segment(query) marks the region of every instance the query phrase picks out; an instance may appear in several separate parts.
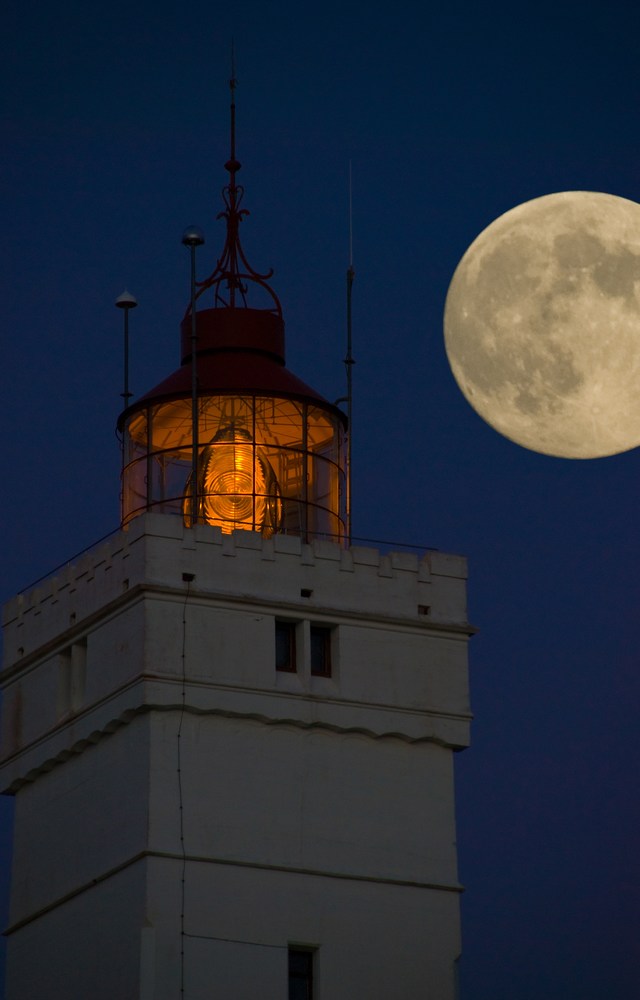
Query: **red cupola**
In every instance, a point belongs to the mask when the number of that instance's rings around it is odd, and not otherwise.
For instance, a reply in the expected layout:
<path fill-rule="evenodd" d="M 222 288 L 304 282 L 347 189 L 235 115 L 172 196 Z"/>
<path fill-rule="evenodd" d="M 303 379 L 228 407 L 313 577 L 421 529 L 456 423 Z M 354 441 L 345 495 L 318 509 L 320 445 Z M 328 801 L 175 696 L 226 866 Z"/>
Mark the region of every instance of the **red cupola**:
<path fill-rule="evenodd" d="M 181 367 L 122 413 L 118 425 L 124 441 L 122 524 L 149 510 L 182 516 L 186 524 L 203 523 L 219 526 L 225 532 L 240 529 L 259 531 L 266 537 L 281 533 L 345 540 L 345 464 L 346 416 L 285 368 L 284 324 L 280 302 L 268 283 L 272 273 L 259 274 L 248 264 L 239 237 L 239 226 L 247 211 L 240 208 L 244 189 L 236 184 L 235 131 L 234 79 L 231 83 L 231 157 L 225 166 L 231 176 L 223 192 L 225 207 L 218 217 L 226 219 L 226 241 L 213 273 L 202 282 L 195 281 L 195 246 L 204 240 L 196 228 L 187 231 L 183 240 L 192 250 L 192 298 L 181 324 Z M 250 298 L 260 292 L 269 296 L 267 308 L 251 307 Z"/>

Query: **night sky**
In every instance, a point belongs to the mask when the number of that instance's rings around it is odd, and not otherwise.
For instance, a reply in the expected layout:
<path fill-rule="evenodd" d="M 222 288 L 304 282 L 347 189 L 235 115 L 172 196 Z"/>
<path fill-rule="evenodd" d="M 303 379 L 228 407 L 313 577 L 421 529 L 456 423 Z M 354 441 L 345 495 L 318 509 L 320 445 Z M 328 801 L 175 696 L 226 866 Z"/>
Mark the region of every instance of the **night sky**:
<path fill-rule="evenodd" d="M 472 411 L 453 382 L 444 351 L 441 320 L 449 280 L 466 247 L 496 216 L 523 201 L 558 190 L 596 190 L 640 201 L 640 8 L 630 3 L 425 4 L 285 3 L 35 2 L 5 10 L 1 43 L 3 152 L 1 169 L 3 361 L 0 371 L 5 450 L 0 500 L 3 531 L 1 593 L 3 601 L 117 527 L 120 454 L 114 430 L 122 392 L 122 315 L 112 304 L 126 285 L 141 303 L 131 316 L 131 390 L 142 395 L 178 366 L 178 325 L 189 296 L 188 254 L 180 240 L 185 226 L 195 222 L 208 237 L 198 259 L 201 278 L 212 271 L 223 240 L 220 190 L 226 179 L 230 37 L 237 48 L 238 152 L 250 215 L 241 232 L 249 260 L 259 270 L 272 266 L 286 321 L 288 367 L 332 401 L 344 393 L 345 273 L 348 262 L 348 173 L 352 160 L 354 249 L 354 535 L 436 548 L 468 555 L 470 619 L 480 630 L 470 646 L 474 744 L 456 758 L 460 876 L 463 883 L 461 1000 L 629 1000 L 638 983 L 638 654 L 640 454 L 636 451 L 597 461 L 560 460 L 525 451 L 488 428 Z M 11 800 L 1 799 L 1 861 L 9 859 Z"/>

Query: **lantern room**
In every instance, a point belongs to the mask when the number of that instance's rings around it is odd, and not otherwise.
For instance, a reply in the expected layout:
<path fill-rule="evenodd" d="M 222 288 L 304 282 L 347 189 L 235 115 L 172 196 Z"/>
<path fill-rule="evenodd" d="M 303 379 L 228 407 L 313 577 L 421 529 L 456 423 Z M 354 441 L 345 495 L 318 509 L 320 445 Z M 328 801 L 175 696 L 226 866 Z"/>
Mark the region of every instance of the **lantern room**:
<path fill-rule="evenodd" d="M 283 324 L 281 318 L 266 311 L 240 307 L 207 309 L 196 313 L 198 382 L 196 427 L 194 434 L 191 391 L 192 357 L 187 353 L 179 370 L 125 411 L 121 418 L 125 452 L 123 474 L 123 526 L 140 513 L 151 510 L 180 515 L 187 524 L 204 523 L 220 526 L 224 532 L 240 529 L 259 531 L 266 537 L 279 532 L 343 540 L 345 533 L 344 415 L 287 370 L 278 351 L 283 350 Z M 197 451 L 196 490 L 193 475 L 195 438 Z M 183 322 L 183 331 L 189 327 L 189 315 Z"/>
<path fill-rule="evenodd" d="M 285 368 L 284 324 L 280 302 L 268 282 L 272 272 L 260 274 L 248 264 L 239 237 L 239 224 L 248 212 L 240 207 L 244 189 L 235 182 L 240 163 L 235 159 L 235 108 L 231 81 L 231 157 L 225 166 L 231 178 L 223 191 L 225 208 L 218 217 L 226 220 L 226 241 L 214 272 L 200 283 L 195 276 L 196 247 L 204 241 L 198 229 L 187 230 L 183 241 L 191 250 L 192 296 L 181 325 L 181 367 L 122 413 L 117 425 L 123 440 L 122 526 L 148 510 L 181 516 L 187 525 L 202 523 L 220 527 L 225 534 L 237 529 L 259 531 L 265 538 L 280 533 L 342 541 L 346 539 L 346 416 L 337 406 L 330 403 Z M 250 300 L 257 293 L 267 297 L 267 308 L 255 308 Z"/>

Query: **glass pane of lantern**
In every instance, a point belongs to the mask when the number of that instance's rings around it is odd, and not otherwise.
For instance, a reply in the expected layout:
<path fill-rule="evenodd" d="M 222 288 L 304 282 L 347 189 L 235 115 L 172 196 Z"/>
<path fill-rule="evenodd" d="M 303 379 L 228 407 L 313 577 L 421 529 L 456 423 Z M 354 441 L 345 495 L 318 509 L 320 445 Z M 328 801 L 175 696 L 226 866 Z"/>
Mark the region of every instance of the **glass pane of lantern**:
<path fill-rule="evenodd" d="M 136 456 L 135 454 L 136 450 L 143 449 L 146 454 L 148 429 L 147 426 L 147 410 L 145 409 L 131 416 L 128 422 L 126 430 L 126 438 L 129 443 L 129 460 L 133 460 Z"/>
<path fill-rule="evenodd" d="M 303 498 L 304 454 L 300 451 L 287 448 L 278 449 L 271 447 L 262 449 L 263 454 L 273 468 L 282 496 L 288 497 Z"/>
<path fill-rule="evenodd" d="M 221 431 L 235 429 L 244 431 L 253 439 L 253 428 L 254 418 L 253 397 L 229 396 L 212 396 L 205 399 L 201 405 L 199 431 L 200 445 L 210 444 Z"/>
<path fill-rule="evenodd" d="M 282 532 L 286 534 L 301 535 L 305 533 L 305 506 L 301 501 L 284 498 L 282 501 Z"/>
<path fill-rule="evenodd" d="M 278 532 L 343 537 L 342 512 L 344 493 L 340 486 L 344 473 L 336 463 L 344 460 L 344 432 L 339 418 L 323 408 L 280 397 L 229 395 L 213 395 L 199 399 L 199 449 L 198 520 L 221 527 L 224 532 L 240 528 L 261 531 L 266 537 Z M 124 521 L 146 509 L 182 514 L 187 524 L 191 524 L 192 472 L 192 405 L 190 396 L 146 408 L 131 418 L 127 428 L 127 454 L 136 461 L 135 470 L 125 471 L 123 479 Z M 149 460 L 147 464 L 146 447 L 148 434 L 151 438 Z"/>
<path fill-rule="evenodd" d="M 256 441 L 270 443 L 285 447 L 300 447 L 302 442 L 303 428 L 302 415 L 303 405 L 294 401 L 273 397 L 257 397 L 256 402 Z"/>
<path fill-rule="evenodd" d="M 181 448 L 186 450 L 190 448 L 192 437 L 192 407 L 190 399 L 182 399 L 168 402 L 152 408 L 151 415 L 151 450 L 155 452 L 160 450 Z"/>
<path fill-rule="evenodd" d="M 312 461 L 314 489 L 313 494 L 314 502 L 327 508 L 338 511 L 338 487 L 337 466 L 332 462 L 319 455 L 312 455 Z"/>
<path fill-rule="evenodd" d="M 318 407 L 310 406 L 308 410 L 308 446 L 312 451 L 321 450 L 329 446 L 336 447 L 338 430 L 337 425 L 337 418 L 330 414 L 326 411 Z"/>
<path fill-rule="evenodd" d="M 146 476 L 147 462 L 146 455 L 129 464 L 124 471 L 123 478 L 123 498 L 125 521 L 130 517 L 145 510 L 147 505 L 147 495 Z"/>
<path fill-rule="evenodd" d="M 151 492 L 154 503 L 169 504 L 168 509 L 172 509 L 172 504 L 177 503 L 176 510 L 180 510 L 180 502 L 184 499 L 187 483 L 191 470 L 191 454 L 182 450 L 177 452 L 171 451 L 162 451 L 153 455 L 151 461 Z"/>

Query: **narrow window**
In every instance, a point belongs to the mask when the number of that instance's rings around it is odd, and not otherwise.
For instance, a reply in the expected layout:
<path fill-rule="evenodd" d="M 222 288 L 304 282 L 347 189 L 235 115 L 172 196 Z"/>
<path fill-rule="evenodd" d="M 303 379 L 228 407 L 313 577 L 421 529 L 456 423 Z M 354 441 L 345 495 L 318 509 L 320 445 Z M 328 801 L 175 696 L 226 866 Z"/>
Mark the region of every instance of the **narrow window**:
<path fill-rule="evenodd" d="M 288 996 L 289 1000 L 313 1000 L 313 951 L 300 949 L 290 947 L 288 954 L 288 967 L 289 987 Z"/>
<path fill-rule="evenodd" d="M 310 655 L 311 675 L 318 676 L 330 677 L 332 672 L 331 667 L 331 629 L 324 627 L 311 625 L 310 630 Z"/>
<path fill-rule="evenodd" d="M 83 704 L 86 680 L 87 644 L 86 636 L 67 648 L 58 655 L 58 667 L 57 716 L 60 718 L 79 711 Z"/>
<path fill-rule="evenodd" d="M 276 643 L 275 660 L 276 670 L 281 671 L 292 672 L 296 672 L 296 654 L 295 631 L 295 623 L 276 621 L 275 628 L 275 639 Z"/>

